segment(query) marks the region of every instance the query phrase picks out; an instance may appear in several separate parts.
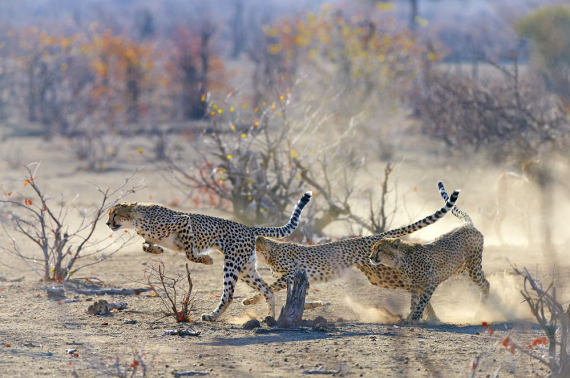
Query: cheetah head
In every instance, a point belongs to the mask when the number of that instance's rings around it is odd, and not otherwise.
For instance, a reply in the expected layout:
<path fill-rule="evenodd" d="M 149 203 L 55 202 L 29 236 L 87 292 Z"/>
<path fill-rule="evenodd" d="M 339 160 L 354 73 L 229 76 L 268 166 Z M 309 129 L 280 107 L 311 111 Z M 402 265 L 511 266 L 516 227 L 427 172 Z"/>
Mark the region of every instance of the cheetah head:
<path fill-rule="evenodd" d="M 256 246 L 255 251 L 256 249 L 257 260 L 264 263 L 268 263 L 268 259 L 270 255 L 272 250 L 272 246 L 268 239 L 262 236 L 258 236 L 256 239 Z"/>
<path fill-rule="evenodd" d="M 109 217 L 106 225 L 114 231 L 121 229 L 119 228 L 131 229 L 136 227 L 133 221 L 133 212 L 137 204 L 136 202 L 131 204 L 127 203 L 121 203 L 114 206 L 110 209 L 108 213 Z"/>
<path fill-rule="evenodd" d="M 372 265 L 376 266 L 381 264 L 389 267 L 396 268 L 398 267 L 400 258 L 400 238 L 386 238 L 374 244 L 371 254 L 369 258 Z"/>
<path fill-rule="evenodd" d="M 257 260 L 266 264 L 270 265 L 278 260 L 275 254 L 279 253 L 279 242 L 259 235 L 256 239 L 256 252 Z"/>

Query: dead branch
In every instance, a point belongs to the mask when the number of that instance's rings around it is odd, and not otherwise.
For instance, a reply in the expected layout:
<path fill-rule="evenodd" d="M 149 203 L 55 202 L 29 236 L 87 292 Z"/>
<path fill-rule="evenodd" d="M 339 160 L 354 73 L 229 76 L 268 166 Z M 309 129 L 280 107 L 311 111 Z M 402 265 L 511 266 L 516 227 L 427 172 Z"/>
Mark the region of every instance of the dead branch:
<path fill-rule="evenodd" d="M 565 377 L 570 375 L 570 362 L 568 356 L 569 328 L 570 321 L 567 314 L 562 305 L 558 300 L 555 286 L 551 282 L 545 289 L 539 280 L 531 275 L 525 267 L 521 270 L 513 267 L 515 273 L 524 279 L 523 289 L 521 290 L 521 294 L 528 305 L 533 315 L 546 335 L 548 342 L 548 354 L 545 356 L 538 355 L 531 350 L 534 345 L 524 347 L 512 340 L 507 340 L 506 344 L 510 345 L 515 349 L 520 351 L 545 365 L 550 369 L 552 377 Z"/>
<path fill-rule="evenodd" d="M 105 295 L 138 295 L 144 292 L 149 291 L 153 289 L 148 288 L 125 289 L 126 288 L 114 289 L 81 289 L 73 288 L 73 290 L 80 294 L 87 295 L 94 295 L 98 296 Z"/>
<path fill-rule="evenodd" d="M 304 370 L 303 369 L 302 374 L 309 375 L 340 375 L 343 371 L 344 364 L 341 364 L 338 369 L 339 370 L 325 370 L 322 365 L 319 368 L 310 370 Z"/>
<path fill-rule="evenodd" d="M 159 297 L 165 310 L 163 310 L 164 316 L 170 316 L 174 318 L 177 323 L 190 322 L 192 321 L 189 316 L 192 309 L 193 302 L 191 297 L 193 288 L 193 284 L 188 264 L 186 264 L 186 272 L 184 276 L 179 274 L 175 277 L 170 277 L 165 274 L 165 269 L 163 261 L 158 261 L 158 269 L 152 264 L 145 272 L 145 279 L 156 297 Z M 187 289 L 183 290 L 182 299 L 179 302 L 179 284 L 184 278 L 187 282 Z"/>
<path fill-rule="evenodd" d="M 309 285 L 308 279 L 305 269 L 295 272 L 292 290 L 289 280 L 287 282 L 287 297 L 286 302 L 283 306 L 277 322 L 279 327 L 286 327 L 297 324 L 301 322 L 305 306 L 306 291 Z"/>
<path fill-rule="evenodd" d="M 191 371 L 185 371 L 179 372 L 173 371 L 172 374 L 176 377 L 188 376 L 203 375 L 208 375 L 211 373 L 208 371 L 195 371 L 189 370 Z"/>
<path fill-rule="evenodd" d="M 104 190 L 96 188 L 101 195 L 100 202 L 90 209 L 77 209 L 71 201 L 66 204 L 62 196 L 58 204 L 52 204 L 50 195 L 38 185 L 37 173 L 40 163 L 32 163 L 24 167 L 24 177 L 22 182 L 27 192 L 3 190 L 4 196 L 0 201 L 11 207 L 11 228 L 1 225 L 8 238 L 8 244 L 0 245 L 0 249 L 21 259 L 35 272 L 47 280 L 67 281 L 73 273 L 103 261 L 119 251 L 122 247 L 130 242 L 131 238 L 121 236 L 118 243 L 110 239 L 96 240 L 94 236 L 98 222 L 106 213 L 108 209 L 127 195 L 145 187 L 144 181 L 134 184 L 130 189 L 125 190 L 138 170 L 126 177 L 124 183 L 117 188 Z M 31 241 L 41 252 L 41 258 L 37 258 L 35 253 L 23 253 L 20 248 L 21 238 Z M 73 209 L 83 217 L 78 225 L 72 228 L 66 219 Z M 98 260 L 77 267 L 77 260 L 97 253 L 101 255 Z M 35 267 L 39 265 L 43 268 L 43 274 Z"/>

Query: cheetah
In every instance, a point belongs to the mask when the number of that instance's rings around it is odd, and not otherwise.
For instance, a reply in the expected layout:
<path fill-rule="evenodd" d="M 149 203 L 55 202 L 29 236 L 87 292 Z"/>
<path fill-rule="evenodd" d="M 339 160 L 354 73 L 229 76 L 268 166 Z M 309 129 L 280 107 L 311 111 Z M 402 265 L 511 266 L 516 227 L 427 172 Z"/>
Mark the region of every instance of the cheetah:
<path fill-rule="evenodd" d="M 306 192 L 297 204 L 288 223 L 282 227 L 251 227 L 228 220 L 210 216 L 177 211 L 155 204 L 122 203 L 110 208 L 107 225 L 114 231 L 121 229 L 135 229 L 138 235 L 144 238 L 143 250 L 148 253 L 159 254 L 163 252 L 163 247 L 185 253 L 188 260 L 208 265 L 214 264 L 212 258 L 206 254 L 196 254 L 211 249 L 216 249 L 224 255 L 223 295 L 217 308 L 211 313 L 202 315 L 202 321 L 216 321 L 224 312 L 232 301 L 236 283 L 238 278 L 261 293 L 267 302 L 269 315 L 275 317 L 275 302 L 272 290 L 269 286 L 259 275 L 256 269 L 255 237 L 259 235 L 281 238 L 288 236 L 296 229 L 302 210 L 310 200 L 313 192 Z"/>
<path fill-rule="evenodd" d="M 344 273 L 353 266 L 365 273 L 370 282 L 379 287 L 392 289 L 399 288 L 409 290 L 409 285 L 394 269 L 383 266 L 371 266 L 368 257 L 372 246 L 378 241 L 386 237 L 402 236 L 411 233 L 436 222 L 449 212 L 457 200 L 460 191 L 455 191 L 446 205 L 431 215 L 410 225 L 380 234 L 366 237 L 361 237 L 337 241 L 319 245 L 304 245 L 280 242 L 259 236 L 256 242 L 256 249 L 258 260 L 268 265 L 271 269 L 274 276 L 279 278 L 271 285 L 271 289 L 276 292 L 286 287 L 288 278 L 292 280 L 296 271 L 300 269 L 305 269 L 308 275 L 309 283 L 337 279 Z M 261 300 L 261 296 L 258 294 L 243 301 L 243 305 L 251 305 L 257 303 Z M 322 306 L 322 302 L 307 302 L 305 308 L 309 309 Z M 436 318 L 435 313 L 429 312 L 430 318 Z"/>
<path fill-rule="evenodd" d="M 487 301 L 489 294 L 489 284 L 482 269 L 482 256 L 484 241 L 484 237 L 475 227 L 470 217 L 456 206 L 452 210 L 453 214 L 464 222 L 463 225 L 439 237 L 432 242 L 425 244 L 408 242 L 397 238 L 385 238 L 374 244 L 370 258 L 370 264 L 375 265 L 381 264 L 396 270 L 409 283 L 412 296 L 410 314 L 405 322 L 414 323 L 421 319 L 424 309 L 429 305 L 432 294 L 439 285 L 453 275 L 468 271 L 470 278 L 480 289 L 483 302 Z M 438 183 L 442 197 L 446 199 L 447 195 L 442 183 Z"/>

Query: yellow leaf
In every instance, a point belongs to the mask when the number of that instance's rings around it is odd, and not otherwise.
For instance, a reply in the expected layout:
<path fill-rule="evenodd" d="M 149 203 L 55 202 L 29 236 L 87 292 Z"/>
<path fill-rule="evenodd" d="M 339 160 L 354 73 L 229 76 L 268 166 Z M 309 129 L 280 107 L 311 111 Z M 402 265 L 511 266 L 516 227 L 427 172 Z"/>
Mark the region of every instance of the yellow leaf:
<path fill-rule="evenodd" d="M 436 57 L 435 53 L 431 52 L 430 51 L 427 55 L 428 60 L 430 61 L 434 61 L 436 58 Z"/>
<path fill-rule="evenodd" d="M 297 158 L 298 156 L 298 154 L 296 150 L 291 150 L 291 155 L 293 158 Z"/>
<path fill-rule="evenodd" d="M 227 160 L 230 160 L 234 157 L 230 154 L 229 154 L 226 156 Z"/>
<path fill-rule="evenodd" d="M 229 109 L 230 112 L 234 112 L 234 108 L 232 105 Z"/>
<path fill-rule="evenodd" d="M 241 136 L 242 139 L 244 139 L 248 136 L 244 133 L 242 133 Z"/>
<path fill-rule="evenodd" d="M 282 48 L 280 44 L 270 44 L 267 49 L 270 54 L 275 55 L 273 54 L 278 54 L 281 50 Z"/>
<path fill-rule="evenodd" d="M 243 109 L 247 109 L 247 105 L 244 104 L 242 107 Z"/>
<path fill-rule="evenodd" d="M 139 153 L 143 153 L 143 151 L 142 147 L 139 147 L 138 150 Z"/>
<path fill-rule="evenodd" d="M 232 131 L 235 131 L 235 125 L 233 124 L 232 123 L 230 127 Z"/>
<path fill-rule="evenodd" d="M 376 4 L 376 6 L 379 10 L 384 11 L 389 11 L 393 9 L 393 4 L 389 3 L 380 2 Z"/>
<path fill-rule="evenodd" d="M 222 109 L 218 109 L 218 113 L 221 114 L 223 113 L 223 110 Z"/>
<path fill-rule="evenodd" d="M 213 109 L 217 109 L 218 108 L 217 104 L 213 104 L 212 107 Z"/>

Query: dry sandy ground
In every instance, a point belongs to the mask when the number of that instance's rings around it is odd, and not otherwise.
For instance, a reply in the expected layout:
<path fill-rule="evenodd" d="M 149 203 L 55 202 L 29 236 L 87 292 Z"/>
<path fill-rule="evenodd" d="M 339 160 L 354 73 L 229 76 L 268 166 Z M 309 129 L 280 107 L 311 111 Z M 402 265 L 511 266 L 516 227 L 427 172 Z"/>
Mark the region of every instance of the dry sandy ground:
<path fill-rule="evenodd" d="M 518 292 L 519 282 L 509 272 L 509 261 L 548 274 L 548 267 L 540 263 L 540 248 L 487 246 L 484 256 L 484 269 L 491 283 L 492 298 L 486 311 L 474 319 L 478 295 L 476 287 L 465 277 L 449 280 L 436 291 L 432 304 L 444 324 L 438 325 L 401 326 L 390 324 L 386 309 L 404 315 L 408 313 L 409 293 L 381 290 L 372 286 L 356 271 L 335 282 L 312 286 L 308 299 L 332 302 L 330 306 L 305 312 L 307 320 L 323 315 L 331 324 L 328 328 L 277 332 L 264 325 L 261 330 L 245 330 L 240 326 L 251 317 L 261 319 L 266 315 L 264 303 L 250 308 L 241 305 L 241 301 L 253 293 L 245 284 L 238 284 L 234 302 L 217 323 L 192 322 L 189 327 L 201 334 L 197 337 L 162 336 L 164 330 L 174 328 L 173 319 L 161 319 L 161 300 L 144 293 L 137 296 L 117 297 L 104 296 L 107 301 L 126 301 L 129 309 L 104 317 L 88 315 L 85 310 L 96 298 L 74 294 L 73 288 L 92 285 L 85 277 L 96 277 L 104 287 L 142 287 L 144 279 L 143 273 L 153 262 L 153 256 L 142 253 L 140 242 L 126 248 L 109 260 L 78 273 L 71 284 L 66 286 L 67 298 L 77 298 L 78 302 L 66 303 L 47 300 L 44 283 L 34 274 L 0 265 L 0 276 L 12 279 L 24 276 L 23 282 L 0 282 L 0 377 L 71 376 L 75 370 L 79 377 L 111 376 L 116 359 L 122 368 L 128 367 L 140 352 L 149 377 L 170 376 L 172 371 L 199 370 L 214 376 L 301 376 L 303 371 L 321 366 L 328 370 L 340 369 L 347 376 L 426 377 L 465 377 L 469 375 L 471 361 L 478 355 L 482 356 L 475 376 L 482 377 L 492 376 L 498 368 L 500 377 L 546 376 L 547 370 L 518 352 L 512 355 L 499 343 L 507 334 L 525 344 L 542 333 L 531 320 Z M 4 147 L 18 145 L 25 149 L 29 161 L 44 158 L 40 179 L 54 191 L 87 193 L 78 200 L 89 205 L 93 191 L 87 181 L 103 186 L 117 184 L 134 167 L 143 165 L 135 144 L 127 146 L 119 169 L 102 174 L 76 172 L 68 168 L 72 160 L 62 148 L 33 139 L 10 141 Z M 194 284 L 194 319 L 216 307 L 221 290 L 222 256 L 214 252 L 214 266 L 191 265 Z M 167 203 L 181 194 L 168 186 L 158 173 L 145 173 L 149 188 L 132 199 L 144 200 L 153 195 L 154 202 Z M 170 272 L 183 271 L 184 256 L 168 251 L 160 257 Z M 564 300 L 568 302 L 569 268 L 561 265 L 556 273 Z M 2 163 L 4 187 L 18 185 L 19 172 Z M 435 225 L 433 233 L 447 230 L 460 224 L 452 216 Z M 427 213 L 440 204 L 435 188 L 431 188 L 434 199 L 417 212 Z M 471 182 L 454 177 L 464 188 L 462 195 L 476 187 L 477 176 Z M 434 182 L 438 172 L 422 176 L 419 191 Z M 21 268 L 21 263 L 1 253 L 2 263 Z M 569 248 L 560 246 L 557 251 L 560 261 L 567 260 Z M 481 325 L 482 320 L 491 323 L 495 331 L 491 337 Z M 476 212 L 473 198 L 462 205 L 465 210 Z M 98 231 L 100 237 L 106 237 L 110 232 L 102 222 Z M 259 273 L 271 281 L 269 269 L 262 266 Z M 278 309 L 285 299 L 282 291 L 278 296 Z M 77 349 L 77 356 L 66 354 L 69 348 Z M 427 241 L 432 235 L 423 233 L 419 236 Z M 124 324 L 125 319 L 136 320 L 136 324 Z M 404 164 L 403 174 L 413 170 Z M 396 225 L 404 224 L 406 219 L 397 219 Z M 486 188 L 478 188 L 471 192 L 485 192 Z"/>

